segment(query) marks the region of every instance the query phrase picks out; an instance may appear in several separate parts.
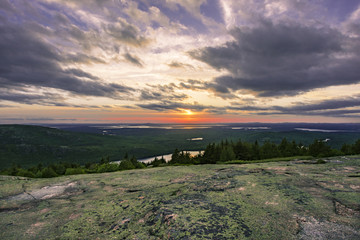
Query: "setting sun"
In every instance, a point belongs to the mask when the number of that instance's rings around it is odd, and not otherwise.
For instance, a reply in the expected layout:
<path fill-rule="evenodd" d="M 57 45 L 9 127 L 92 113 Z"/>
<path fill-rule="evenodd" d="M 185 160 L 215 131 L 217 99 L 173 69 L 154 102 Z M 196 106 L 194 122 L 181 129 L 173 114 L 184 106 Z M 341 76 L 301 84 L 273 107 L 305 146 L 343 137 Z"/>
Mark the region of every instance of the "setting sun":
<path fill-rule="evenodd" d="M 184 109 L 184 114 L 189 115 L 193 115 L 194 113 L 190 110 L 188 109 Z"/>

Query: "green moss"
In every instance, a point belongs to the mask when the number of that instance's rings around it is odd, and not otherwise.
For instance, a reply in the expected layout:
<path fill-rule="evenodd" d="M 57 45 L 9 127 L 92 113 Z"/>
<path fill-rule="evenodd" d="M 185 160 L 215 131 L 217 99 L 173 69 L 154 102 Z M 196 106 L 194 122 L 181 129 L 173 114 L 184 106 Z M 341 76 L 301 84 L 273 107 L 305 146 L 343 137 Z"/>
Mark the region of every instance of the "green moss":
<path fill-rule="evenodd" d="M 34 179 L 2 178 L 0 191 L 2 195 L 2 202 L 14 208 L 0 211 L 0 239 L 170 239 L 298 239 L 302 221 L 298 220 L 303 217 L 335 222 L 339 226 L 345 226 L 357 231 L 358 227 L 356 215 L 339 215 L 334 209 L 334 200 L 348 208 L 356 210 L 359 202 L 359 193 L 351 188 L 360 184 L 359 179 L 347 177 L 349 169 L 360 171 L 356 158 L 336 163 L 330 162 L 324 165 L 275 162 L 240 165 L 209 165 L 166 167 L 98 174 L 66 176 L 52 179 Z M 7 198 L 25 190 L 31 191 L 62 183 L 76 183 L 75 191 L 69 191 L 60 196 L 36 201 L 20 202 L 12 201 Z"/>

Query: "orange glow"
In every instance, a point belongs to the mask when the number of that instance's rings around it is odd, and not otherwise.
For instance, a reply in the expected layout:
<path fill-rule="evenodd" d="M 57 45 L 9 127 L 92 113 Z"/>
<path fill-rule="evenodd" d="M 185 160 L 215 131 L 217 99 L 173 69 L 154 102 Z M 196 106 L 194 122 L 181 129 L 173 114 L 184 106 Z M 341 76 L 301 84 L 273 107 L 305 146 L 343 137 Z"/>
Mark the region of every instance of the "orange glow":
<path fill-rule="evenodd" d="M 185 109 L 184 108 L 184 113 L 187 115 L 193 115 L 194 114 L 191 110 Z"/>
<path fill-rule="evenodd" d="M 180 109 L 182 112 L 182 114 L 186 115 L 190 116 L 188 115 L 192 115 L 195 113 L 193 112 L 189 109 Z"/>

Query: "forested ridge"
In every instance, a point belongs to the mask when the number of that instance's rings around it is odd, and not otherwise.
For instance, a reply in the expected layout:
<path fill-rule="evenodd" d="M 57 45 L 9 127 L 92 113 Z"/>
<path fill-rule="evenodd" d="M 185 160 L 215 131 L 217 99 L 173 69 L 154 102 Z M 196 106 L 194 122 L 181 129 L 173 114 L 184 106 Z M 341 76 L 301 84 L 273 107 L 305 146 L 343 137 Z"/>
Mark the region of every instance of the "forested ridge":
<path fill-rule="evenodd" d="M 164 158 L 156 158 L 151 162 L 147 164 L 140 162 L 133 156 L 130 158 L 127 153 L 119 163 L 111 163 L 108 156 L 104 157 L 98 162 L 89 162 L 84 165 L 80 165 L 76 163 L 63 162 L 44 166 L 41 164 L 28 168 L 23 168 L 19 165 L 15 165 L 0 172 L 3 175 L 22 176 L 26 177 L 41 178 L 55 177 L 63 175 L 85 174 L 96 173 L 110 172 L 133 169 L 139 169 L 149 167 L 153 167 L 177 165 L 206 164 L 229 163 L 250 163 L 256 161 L 268 160 L 275 161 L 290 160 L 296 157 L 304 157 L 302 158 L 315 157 L 320 158 L 334 156 L 360 154 L 360 139 L 353 144 L 344 144 L 340 150 L 331 148 L 324 140 L 316 140 L 308 146 L 288 140 L 285 138 L 278 144 L 268 141 L 261 145 L 257 141 L 251 143 L 240 140 L 236 142 L 226 140 L 216 144 L 216 143 L 209 144 L 204 151 L 199 151 L 199 155 L 193 156 L 186 152 L 175 149 L 169 162 L 166 162 Z M 320 160 L 316 163 L 325 163 Z"/>

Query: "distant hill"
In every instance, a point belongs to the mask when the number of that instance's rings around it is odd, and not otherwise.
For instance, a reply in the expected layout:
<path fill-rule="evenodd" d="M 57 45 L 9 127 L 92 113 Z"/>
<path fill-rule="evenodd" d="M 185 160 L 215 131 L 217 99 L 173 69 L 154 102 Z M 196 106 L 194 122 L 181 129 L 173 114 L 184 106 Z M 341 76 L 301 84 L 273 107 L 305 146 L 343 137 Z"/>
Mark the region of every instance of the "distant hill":
<path fill-rule="evenodd" d="M 66 131 L 55 128 L 27 125 L 0 125 L 0 169 L 10 167 L 14 164 L 18 164 L 24 167 L 30 167 L 41 163 L 47 165 L 56 162 L 70 162 L 82 164 L 89 162 L 98 162 L 103 157 L 109 156 L 111 161 L 122 159 L 125 154 L 134 155 L 137 159 L 151 156 L 172 153 L 176 147 L 181 150 L 204 150 L 207 144 L 214 142 L 219 142 L 226 139 L 236 141 L 240 138 L 245 141 L 252 142 L 256 140 L 261 144 L 266 141 L 272 141 L 278 143 L 284 138 L 308 145 L 315 139 L 331 139 L 327 142 L 331 147 L 339 148 L 345 143 L 353 143 L 360 138 L 360 132 L 321 132 L 297 131 L 285 124 L 270 128 L 251 128 L 251 124 L 246 128 L 237 128 L 233 126 L 219 126 L 204 128 L 181 129 L 161 128 L 117 128 L 104 127 L 100 129 L 87 126 L 78 127 L 68 125 Z M 201 139 L 200 141 L 191 141 L 191 139 Z M 281 128 L 278 126 L 287 126 Z M 317 125 L 314 127 L 322 127 Z"/>
<path fill-rule="evenodd" d="M 13 164 L 17 164 L 26 167 L 35 165 L 39 163 L 46 164 L 63 161 L 80 163 L 81 164 L 92 161 L 98 161 L 102 156 L 115 151 L 115 142 L 111 136 L 105 136 L 94 134 L 69 132 L 47 127 L 18 125 L 2 125 L 0 128 L 0 168 L 9 167 Z"/>

